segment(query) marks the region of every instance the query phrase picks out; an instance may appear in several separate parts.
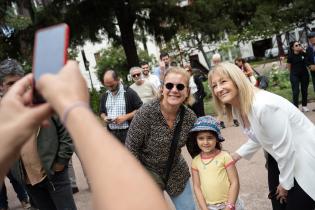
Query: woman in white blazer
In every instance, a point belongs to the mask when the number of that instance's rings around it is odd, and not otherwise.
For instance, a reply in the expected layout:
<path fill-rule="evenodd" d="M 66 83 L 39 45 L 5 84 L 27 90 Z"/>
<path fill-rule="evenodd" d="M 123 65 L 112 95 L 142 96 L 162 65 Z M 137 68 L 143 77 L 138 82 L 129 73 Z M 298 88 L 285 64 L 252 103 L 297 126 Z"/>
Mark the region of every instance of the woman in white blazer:
<path fill-rule="evenodd" d="M 209 74 L 209 83 L 217 111 L 221 114 L 225 111 L 229 119 L 237 118 L 244 129 L 244 133 L 249 137 L 248 141 L 239 148 L 234 155 L 234 159 L 238 160 L 243 157 L 248 159 L 261 147 L 274 158 L 278 166 L 279 172 L 279 184 L 275 189 L 275 198 L 282 203 L 286 202 L 286 210 L 294 210 L 298 209 L 309 210 L 314 210 L 315 204 L 315 126 L 306 116 L 287 100 L 277 95 L 255 88 L 248 80 L 236 65 L 228 63 L 222 63 L 214 68 Z M 268 170 L 277 170 L 277 168 L 270 168 Z"/>

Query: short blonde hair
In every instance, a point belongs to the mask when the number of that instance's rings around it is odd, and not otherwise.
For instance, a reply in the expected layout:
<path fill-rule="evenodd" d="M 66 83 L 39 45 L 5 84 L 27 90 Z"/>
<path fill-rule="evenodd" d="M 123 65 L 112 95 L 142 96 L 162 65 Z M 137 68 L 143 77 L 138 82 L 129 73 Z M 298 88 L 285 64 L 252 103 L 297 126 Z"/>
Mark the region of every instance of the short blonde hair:
<path fill-rule="evenodd" d="M 217 61 L 221 62 L 221 55 L 219 53 L 215 53 L 214 55 L 213 53 L 212 60 L 213 61 Z"/>
<path fill-rule="evenodd" d="M 214 99 L 214 103 L 219 115 L 222 116 L 225 111 L 229 120 L 233 119 L 232 112 L 232 107 L 230 104 L 226 104 L 222 103 L 214 93 L 212 86 L 212 77 L 215 72 L 222 76 L 228 76 L 234 83 L 238 90 L 238 97 L 240 104 L 240 110 L 236 110 L 240 113 L 238 114 L 243 114 L 248 115 L 251 111 L 252 105 L 254 98 L 254 90 L 255 88 L 241 70 L 241 69 L 234 64 L 226 62 L 223 62 L 214 67 L 209 73 L 208 78 L 209 86 L 211 90 L 213 99 Z"/>
<path fill-rule="evenodd" d="M 163 83 L 164 83 L 166 76 L 170 74 L 178 74 L 184 76 L 185 80 L 186 78 L 186 83 L 185 85 L 188 89 L 188 96 L 184 102 L 184 104 L 192 106 L 195 102 L 195 99 L 193 95 L 191 93 L 189 85 L 190 75 L 186 70 L 180 67 L 171 67 L 169 68 L 168 68 L 163 78 Z M 160 88 L 162 88 L 161 89 L 159 93 L 160 102 L 163 98 L 163 95 L 161 93 L 164 87 L 164 84 L 162 84 Z"/>

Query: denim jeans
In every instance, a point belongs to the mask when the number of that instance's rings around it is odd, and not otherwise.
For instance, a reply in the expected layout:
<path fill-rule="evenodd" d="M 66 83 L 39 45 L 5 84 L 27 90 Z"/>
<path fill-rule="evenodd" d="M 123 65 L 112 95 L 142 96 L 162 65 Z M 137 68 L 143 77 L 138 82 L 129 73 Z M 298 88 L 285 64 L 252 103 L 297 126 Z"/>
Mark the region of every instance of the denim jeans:
<path fill-rule="evenodd" d="M 28 201 L 28 196 L 26 191 L 24 187 L 16 180 L 14 178 L 11 173 L 10 171 L 7 175 L 16 193 L 19 200 L 22 201 Z M 0 208 L 8 208 L 8 201 L 6 187 L 4 181 L 2 187 L 0 185 Z"/>
<path fill-rule="evenodd" d="M 176 196 L 171 196 L 171 199 L 173 203 L 175 206 L 176 210 L 195 210 L 196 208 L 195 203 L 193 197 L 193 195 L 190 183 L 191 182 L 187 181 L 186 185 L 182 193 Z"/>
<path fill-rule="evenodd" d="M 56 172 L 54 176 L 50 179 L 47 177 L 41 182 L 33 186 L 31 185 L 27 185 L 27 190 L 32 200 L 38 209 L 43 210 L 75 210 L 77 209 L 73 198 L 71 184 L 69 179 L 68 170 L 66 167 L 62 172 Z"/>

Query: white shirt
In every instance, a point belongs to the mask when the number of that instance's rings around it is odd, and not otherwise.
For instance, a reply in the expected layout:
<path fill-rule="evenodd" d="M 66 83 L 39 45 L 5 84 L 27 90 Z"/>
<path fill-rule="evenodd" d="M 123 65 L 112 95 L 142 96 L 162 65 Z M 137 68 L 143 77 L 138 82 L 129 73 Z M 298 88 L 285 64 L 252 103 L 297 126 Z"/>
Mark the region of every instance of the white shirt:
<path fill-rule="evenodd" d="M 198 90 L 196 83 L 194 82 L 194 78 L 195 77 L 191 76 L 189 82 L 189 86 L 191 93 L 192 94 L 196 93 Z"/>
<path fill-rule="evenodd" d="M 150 73 L 148 77 L 145 77 L 145 79 L 152 83 L 154 86 L 157 91 L 159 89 L 161 84 L 160 79 L 155 75 L 151 74 Z"/>
<path fill-rule="evenodd" d="M 157 98 L 157 91 L 155 87 L 154 87 L 152 83 L 147 80 L 144 80 L 144 83 L 142 85 L 138 85 L 135 83 L 134 83 L 129 87 L 131 88 L 136 92 L 144 104 L 150 102 L 155 99 Z"/>

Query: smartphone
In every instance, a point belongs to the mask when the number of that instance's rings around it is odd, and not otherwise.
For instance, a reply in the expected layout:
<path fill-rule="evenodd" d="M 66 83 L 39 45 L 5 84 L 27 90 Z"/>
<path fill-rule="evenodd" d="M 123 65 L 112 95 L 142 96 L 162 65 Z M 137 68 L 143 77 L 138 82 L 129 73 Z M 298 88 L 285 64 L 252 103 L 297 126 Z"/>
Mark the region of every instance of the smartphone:
<path fill-rule="evenodd" d="M 108 118 L 107 121 L 109 123 L 113 123 L 115 120 L 116 119 Z"/>
<path fill-rule="evenodd" d="M 33 82 L 33 103 L 36 104 L 43 103 L 45 102 L 44 98 L 40 95 L 36 89 L 36 83 L 43 74 L 49 73 L 54 74 L 58 73 L 61 68 L 65 65 L 67 58 L 67 50 L 69 42 L 69 26 L 64 23 L 40 29 L 36 31 L 34 44 L 33 59 L 33 64 L 32 68 L 34 77 Z"/>

